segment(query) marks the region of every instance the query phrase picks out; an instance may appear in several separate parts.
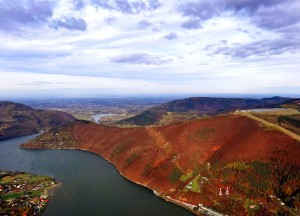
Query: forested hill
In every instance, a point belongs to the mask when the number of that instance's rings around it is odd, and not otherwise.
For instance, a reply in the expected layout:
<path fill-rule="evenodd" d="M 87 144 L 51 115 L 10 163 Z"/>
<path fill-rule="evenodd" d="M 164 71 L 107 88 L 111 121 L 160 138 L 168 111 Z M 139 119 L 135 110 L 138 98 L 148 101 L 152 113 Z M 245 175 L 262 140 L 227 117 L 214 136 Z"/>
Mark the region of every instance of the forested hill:
<path fill-rule="evenodd" d="M 50 129 L 64 125 L 76 120 L 72 115 L 59 111 L 52 111 L 36 110 L 28 106 L 19 103 L 15 103 L 6 101 L 2 101 L 0 104 L 0 140 L 41 132 L 39 131 L 44 130 Z"/>

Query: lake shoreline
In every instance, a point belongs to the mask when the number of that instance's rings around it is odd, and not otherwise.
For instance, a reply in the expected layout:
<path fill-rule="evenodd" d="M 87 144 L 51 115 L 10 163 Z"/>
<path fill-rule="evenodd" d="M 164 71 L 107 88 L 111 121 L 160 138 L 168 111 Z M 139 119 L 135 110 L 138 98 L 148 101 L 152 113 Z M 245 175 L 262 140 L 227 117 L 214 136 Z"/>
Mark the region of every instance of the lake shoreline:
<path fill-rule="evenodd" d="M 131 182 L 135 184 L 146 188 L 152 191 L 154 195 L 161 198 L 166 201 L 172 203 L 185 209 L 196 215 L 203 215 L 199 213 L 192 210 L 194 209 L 189 208 L 188 206 L 193 204 L 184 203 L 179 200 L 176 200 L 168 197 L 164 195 L 159 193 L 155 190 L 148 186 L 139 182 L 136 182 L 132 180 L 127 177 L 121 172 L 117 169 L 116 165 L 113 163 L 108 159 L 107 159 L 100 154 L 89 150 L 88 149 L 78 148 L 65 148 L 55 149 L 49 148 L 51 149 L 45 148 L 40 148 L 22 147 L 20 146 L 21 149 L 38 150 L 76 150 L 83 151 L 89 153 L 95 154 L 95 155 L 99 156 L 109 163 L 114 166 L 114 167 L 122 177 Z"/>
<path fill-rule="evenodd" d="M 53 148 L 52 151 L 37 151 L 42 149 L 37 146 L 38 150 L 34 151 L 27 149 L 21 149 L 20 145 L 36 137 L 36 135 L 22 137 L 0 142 L 0 167 L 4 170 L 18 170 L 38 175 L 51 176 L 62 184 L 49 188 L 48 194 L 52 195 L 46 209 L 43 213 L 44 216 L 50 216 L 54 215 L 61 216 L 86 215 L 110 215 L 115 216 L 119 215 L 128 216 L 136 216 L 143 215 L 147 216 L 158 215 L 168 216 L 179 215 L 192 216 L 192 213 L 178 206 L 162 200 L 156 196 L 146 187 L 141 187 L 134 183 L 125 179 L 112 164 L 97 154 L 91 155 L 94 152 L 77 150 L 75 151 L 58 151 Z M 117 203 L 119 208 L 114 208 Z"/>

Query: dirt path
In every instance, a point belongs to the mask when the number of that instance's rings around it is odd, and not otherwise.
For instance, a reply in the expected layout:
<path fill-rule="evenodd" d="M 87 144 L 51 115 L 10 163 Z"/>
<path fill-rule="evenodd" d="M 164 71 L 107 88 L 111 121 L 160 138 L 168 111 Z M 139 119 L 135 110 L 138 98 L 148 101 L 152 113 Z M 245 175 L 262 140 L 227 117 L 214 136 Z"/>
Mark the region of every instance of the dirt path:
<path fill-rule="evenodd" d="M 158 151 L 156 155 L 156 159 L 153 165 L 155 167 L 157 167 L 166 160 L 170 159 L 172 155 L 172 147 L 169 143 L 160 132 L 153 127 L 146 127 L 146 130 L 150 137 L 152 137 L 155 141 L 155 142 L 158 147 Z"/>
<path fill-rule="evenodd" d="M 260 122 L 268 126 L 273 127 L 282 132 L 295 139 L 300 142 L 300 137 L 299 135 L 288 130 L 280 126 L 267 121 L 256 116 L 255 116 L 248 112 L 243 112 L 245 113 L 239 113 L 239 114 L 247 116 L 247 117 Z"/>

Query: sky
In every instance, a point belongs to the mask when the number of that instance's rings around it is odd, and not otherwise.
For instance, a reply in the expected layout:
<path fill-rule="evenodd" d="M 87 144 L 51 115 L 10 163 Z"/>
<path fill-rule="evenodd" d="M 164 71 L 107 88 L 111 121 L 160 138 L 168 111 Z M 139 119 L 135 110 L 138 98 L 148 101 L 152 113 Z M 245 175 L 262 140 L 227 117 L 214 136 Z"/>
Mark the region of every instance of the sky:
<path fill-rule="evenodd" d="M 294 0 L 90 0 L 0 0 L 0 97 L 84 97 L 112 95 L 148 95 L 171 94 L 245 94 L 292 95 L 300 96 L 300 0 Z"/>

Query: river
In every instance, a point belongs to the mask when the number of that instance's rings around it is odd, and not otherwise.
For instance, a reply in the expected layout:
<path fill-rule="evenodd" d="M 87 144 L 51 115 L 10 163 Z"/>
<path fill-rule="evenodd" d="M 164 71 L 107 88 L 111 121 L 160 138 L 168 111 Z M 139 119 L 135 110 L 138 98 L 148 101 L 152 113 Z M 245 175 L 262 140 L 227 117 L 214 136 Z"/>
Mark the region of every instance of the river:
<path fill-rule="evenodd" d="M 109 216 L 172 216 L 192 216 L 193 214 L 186 210 L 174 204 L 167 202 L 153 194 L 153 192 L 141 186 L 135 184 L 127 180 L 119 174 L 115 167 L 99 156 L 95 154 L 78 150 L 31 150 L 19 149 L 20 144 L 36 136 L 32 135 L 6 140 L 0 142 L 0 169 L 29 172 L 31 173 L 51 176 L 59 180 L 62 184 L 56 188 L 48 206 L 43 215 L 46 216 Z"/>
<path fill-rule="evenodd" d="M 98 122 L 99 124 L 99 120 L 104 117 L 108 116 L 112 116 L 117 114 L 113 114 L 109 113 L 111 114 L 98 114 L 91 116 L 97 124 Z"/>

